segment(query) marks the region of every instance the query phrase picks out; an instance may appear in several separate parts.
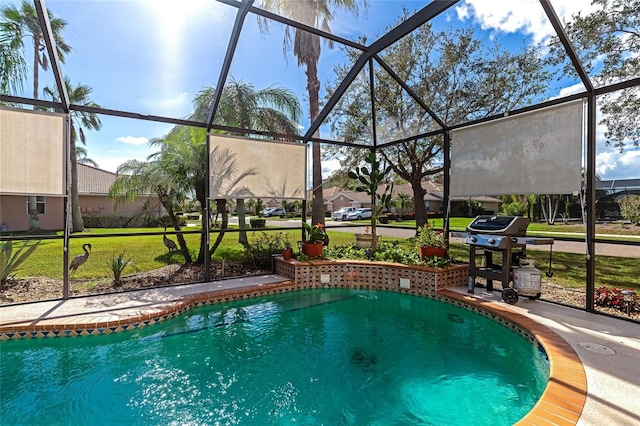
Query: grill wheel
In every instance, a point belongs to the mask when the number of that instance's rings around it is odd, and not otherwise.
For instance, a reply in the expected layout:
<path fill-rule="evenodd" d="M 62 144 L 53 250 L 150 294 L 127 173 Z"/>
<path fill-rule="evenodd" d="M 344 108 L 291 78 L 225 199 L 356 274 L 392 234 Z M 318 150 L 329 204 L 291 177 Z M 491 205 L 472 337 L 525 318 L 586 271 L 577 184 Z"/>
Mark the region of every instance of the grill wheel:
<path fill-rule="evenodd" d="M 507 288 L 502 290 L 502 299 L 507 303 L 512 305 L 517 303 L 519 297 L 517 291 L 511 288 Z"/>

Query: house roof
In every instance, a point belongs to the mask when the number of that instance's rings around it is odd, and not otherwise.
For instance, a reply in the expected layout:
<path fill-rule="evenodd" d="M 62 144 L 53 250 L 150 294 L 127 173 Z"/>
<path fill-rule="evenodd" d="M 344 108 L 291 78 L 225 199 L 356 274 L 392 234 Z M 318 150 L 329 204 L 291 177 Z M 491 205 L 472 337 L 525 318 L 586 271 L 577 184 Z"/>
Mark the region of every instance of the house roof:
<path fill-rule="evenodd" d="M 624 179 L 608 180 L 596 181 L 596 189 L 601 190 L 614 190 L 635 189 L 640 188 L 640 178 L 635 179 Z"/>
<path fill-rule="evenodd" d="M 105 195 L 108 193 L 111 186 L 115 181 L 117 176 L 115 173 L 82 164 L 78 164 L 78 190 L 79 194 L 88 195 Z"/>
<path fill-rule="evenodd" d="M 339 196 L 343 196 L 350 199 L 353 202 L 366 203 L 371 202 L 370 196 L 364 192 L 360 192 L 347 190 L 345 190 L 336 193 L 333 197 L 326 199 L 325 198 L 325 202 L 336 200 Z"/>
<path fill-rule="evenodd" d="M 337 194 L 341 192 L 342 192 L 342 188 L 335 186 L 327 188 L 323 188 L 323 198 L 325 199 L 329 199 L 333 197 Z"/>

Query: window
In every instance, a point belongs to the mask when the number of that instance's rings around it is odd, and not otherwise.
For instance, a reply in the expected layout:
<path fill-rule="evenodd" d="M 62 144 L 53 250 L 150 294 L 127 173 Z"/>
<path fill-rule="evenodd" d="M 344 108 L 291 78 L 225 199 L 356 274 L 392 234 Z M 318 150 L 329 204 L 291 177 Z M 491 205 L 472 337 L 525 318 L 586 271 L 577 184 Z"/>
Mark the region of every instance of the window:
<path fill-rule="evenodd" d="M 29 213 L 34 209 L 36 210 L 38 214 L 45 214 L 45 197 L 43 196 L 30 196 L 28 197 L 27 198 L 27 214 L 31 214 Z M 31 204 L 35 202 L 35 207 Z"/>

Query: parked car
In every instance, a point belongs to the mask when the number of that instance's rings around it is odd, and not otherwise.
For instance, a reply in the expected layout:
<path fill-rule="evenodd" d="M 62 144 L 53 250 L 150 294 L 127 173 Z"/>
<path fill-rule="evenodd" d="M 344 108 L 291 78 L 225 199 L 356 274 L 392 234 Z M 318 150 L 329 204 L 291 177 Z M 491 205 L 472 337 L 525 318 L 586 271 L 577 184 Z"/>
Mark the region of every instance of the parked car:
<path fill-rule="evenodd" d="M 359 208 L 354 211 L 347 214 L 347 220 L 356 220 L 367 219 L 372 217 L 372 213 L 371 208 Z"/>
<path fill-rule="evenodd" d="M 286 215 L 286 210 L 282 208 L 276 207 L 268 207 L 263 210 L 262 215 L 265 217 L 271 217 L 278 216 L 284 218 Z"/>
<path fill-rule="evenodd" d="M 331 217 L 334 220 L 340 221 L 341 220 L 347 220 L 347 215 L 352 212 L 356 210 L 356 208 L 354 207 L 343 207 L 336 211 L 332 212 Z"/>

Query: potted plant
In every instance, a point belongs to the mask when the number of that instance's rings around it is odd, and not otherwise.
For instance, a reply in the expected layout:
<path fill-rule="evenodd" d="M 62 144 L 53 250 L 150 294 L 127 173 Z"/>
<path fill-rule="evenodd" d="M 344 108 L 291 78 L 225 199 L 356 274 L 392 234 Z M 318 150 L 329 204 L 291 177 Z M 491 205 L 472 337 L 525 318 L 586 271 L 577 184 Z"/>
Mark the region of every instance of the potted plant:
<path fill-rule="evenodd" d="M 284 247 L 282 251 L 282 255 L 284 260 L 290 260 L 293 254 L 293 250 L 290 243 L 288 239 L 288 235 L 285 235 L 285 238 L 283 242 L 284 243 Z"/>
<path fill-rule="evenodd" d="M 377 219 L 383 208 L 389 205 L 393 191 L 393 183 L 386 185 L 383 193 L 378 193 L 379 186 L 386 180 L 386 176 L 392 169 L 391 165 L 382 164 L 377 158 L 375 152 L 370 152 L 364 159 L 368 166 L 356 167 L 355 171 L 349 171 L 348 176 L 358 182 L 355 188 L 356 191 L 367 193 L 371 198 L 371 243 L 370 247 L 374 253 L 377 249 L 377 242 L 378 242 L 376 230 Z"/>
<path fill-rule="evenodd" d="M 366 226 L 363 233 L 358 233 L 354 234 L 356 238 L 356 247 L 361 248 L 368 248 L 373 246 L 373 236 L 371 233 L 371 226 Z M 377 235 L 376 238 L 377 241 Z"/>
<path fill-rule="evenodd" d="M 446 245 L 444 232 L 441 230 L 436 230 L 431 224 L 427 223 L 417 229 L 416 243 L 419 249 L 420 257 L 422 260 L 426 257 L 444 257 L 446 250 Z"/>
<path fill-rule="evenodd" d="M 322 250 L 323 246 L 328 244 L 328 236 L 323 228 L 323 226 L 320 222 L 313 226 L 303 221 L 303 226 L 306 232 L 306 238 L 302 245 L 302 252 L 309 257 L 317 257 L 322 255 Z"/>

